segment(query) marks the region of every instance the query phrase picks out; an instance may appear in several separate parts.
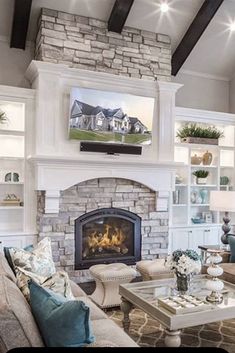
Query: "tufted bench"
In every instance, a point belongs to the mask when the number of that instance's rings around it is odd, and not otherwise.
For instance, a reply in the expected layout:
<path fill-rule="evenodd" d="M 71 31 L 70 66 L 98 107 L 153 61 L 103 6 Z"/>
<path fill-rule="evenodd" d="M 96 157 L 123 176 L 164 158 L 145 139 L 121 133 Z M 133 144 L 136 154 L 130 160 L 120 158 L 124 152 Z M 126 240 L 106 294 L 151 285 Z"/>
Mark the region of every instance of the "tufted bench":
<path fill-rule="evenodd" d="M 114 263 L 112 264 L 103 264 L 91 266 L 89 270 L 96 282 L 96 288 L 90 297 L 92 300 L 102 308 L 114 307 L 120 305 L 121 299 L 119 293 L 119 285 L 123 283 L 129 283 L 132 279 L 136 277 L 136 271 L 128 266 L 122 263 Z"/>
<path fill-rule="evenodd" d="M 168 269 L 165 266 L 165 259 L 156 259 L 154 260 L 144 260 L 137 262 L 136 267 L 137 271 L 141 274 L 144 281 L 152 280 L 157 279 L 161 279 L 173 277 L 173 273 Z"/>

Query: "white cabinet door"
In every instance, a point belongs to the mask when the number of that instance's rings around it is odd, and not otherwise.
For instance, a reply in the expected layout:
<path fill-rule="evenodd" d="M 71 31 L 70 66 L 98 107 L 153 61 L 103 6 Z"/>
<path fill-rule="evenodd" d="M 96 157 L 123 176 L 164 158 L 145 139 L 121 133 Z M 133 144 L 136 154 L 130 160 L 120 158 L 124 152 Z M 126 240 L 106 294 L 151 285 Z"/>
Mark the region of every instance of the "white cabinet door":
<path fill-rule="evenodd" d="M 196 251 L 198 253 L 200 253 L 198 246 L 204 244 L 204 229 L 197 228 L 199 229 L 194 229 L 189 231 L 189 248 Z"/>
<path fill-rule="evenodd" d="M 188 230 L 182 229 L 180 230 L 176 229 L 171 231 L 171 252 L 178 249 L 186 250 L 188 248 L 188 244 L 189 234 Z"/>
<path fill-rule="evenodd" d="M 219 229 L 217 228 L 206 228 L 204 231 L 205 236 L 204 240 L 204 244 L 207 245 L 216 245 L 220 244 L 220 242 L 219 237 L 220 239 L 219 233 Z"/>

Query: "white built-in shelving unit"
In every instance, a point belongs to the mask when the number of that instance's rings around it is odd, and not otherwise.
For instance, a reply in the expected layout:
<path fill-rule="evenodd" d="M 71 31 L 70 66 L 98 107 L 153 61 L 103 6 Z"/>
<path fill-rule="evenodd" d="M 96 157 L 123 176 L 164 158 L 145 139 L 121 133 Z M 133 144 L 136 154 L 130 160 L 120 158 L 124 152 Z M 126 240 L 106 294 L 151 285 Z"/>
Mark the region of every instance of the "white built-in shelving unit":
<path fill-rule="evenodd" d="M 4 124 L 0 124 L 0 203 L 0 236 L 1 248 L 4 246 L 23 246 L 29 243 L 35 242 L 35 198 L 35 194 L 31 177 L 32 170 L 26 158 L 30 148 L 30 132 L 26 129 L 31 129 L 33 118 L 33 107 L 34 91 L 32 90 L 0 86 L 0 111 L 5 113 L 7 120 Z M 8 194 L 15 194 L 20 200 L 20 205 L 3 205 L 2 202 Z M 12 179 L 15 172 L 20 178 L 16 180 Z M 11 173 L 11 179 L 5 177 Z"/>
<path fill-rule="evenodd" d="M 235 140 L 235 115 L 226 113 L 205 111 L 185 108 L 176 108 L 175 131 L 175 147 L 174 160 L 181 163 L 181 166 L 177 168 L 177 173 L 182 179 L 182 183 L 175 185 L 175 190 L 179 190 L 179 204 L 174 204 L 173 194 L 171 194 L 170 201 L 170 249 L 173 250 L 180 247 L 191 248 L 198 251 L 198 245 L 207 244 L 219 244 L 222 232 L 221 227 L 223 213 L 210 211 L 209 206 L 210 190 L 234 190 Z M 177 130 L 186 123 L 197 123 L 211 125 L 216 127 L 224 133 L 224 137 L 219 139 L 219 145 L 214 145 L 181 143 L 176 136 Z M 211 153 L 213 157 L 210 165 L 203 165 L 203 161 L 198 165 L 192 164 L 191 157 L 195 155 L 202 157 L 207 151 Z M 197 170 L 207 170 L 209 173 L 206 185 L 197 185 L 196 178 L 192 173 Z M 202 217 L 207 212 L 211 212 L 213 222 L 196 224 L 191 220 L 197 217 Z M 220 185 L 220 176 L 227 176 L 229 179 L 229 184 L 225 186 Z M 207 194 L 206 198 L 202 204 L 201 191 Z M 196 194 L 196 203 L 192 198 L 192 193 Z M 235 223 L 235 214 L 232 214 L 232 223 Z"/>

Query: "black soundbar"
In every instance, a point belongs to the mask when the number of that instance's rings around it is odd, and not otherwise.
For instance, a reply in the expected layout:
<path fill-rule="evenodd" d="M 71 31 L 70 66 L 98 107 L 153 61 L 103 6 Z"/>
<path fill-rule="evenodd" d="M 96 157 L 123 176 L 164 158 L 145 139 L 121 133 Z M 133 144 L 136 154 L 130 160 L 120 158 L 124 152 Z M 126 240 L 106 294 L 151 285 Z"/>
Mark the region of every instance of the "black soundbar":
<path fill-rule="evenodd" d="M 107 143 L 87 142 L 81 142 L 80 145 L 80 151 L 85 152 L 99 152 L 106 153 L 111 155 L 120 154 L 124 154 L 141 155 L 142 151 L 142 146 L 114 143 Z"/>

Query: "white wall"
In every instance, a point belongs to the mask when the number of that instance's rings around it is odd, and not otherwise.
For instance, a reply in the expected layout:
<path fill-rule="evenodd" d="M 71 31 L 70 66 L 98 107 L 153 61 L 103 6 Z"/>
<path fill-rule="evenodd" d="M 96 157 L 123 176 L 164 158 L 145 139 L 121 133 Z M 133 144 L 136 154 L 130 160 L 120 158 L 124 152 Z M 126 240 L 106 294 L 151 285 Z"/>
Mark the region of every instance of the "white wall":
<path fill-rule="evenodd" d="M 231 113 L 235 113 L 235 75 L 234 77 L 230 82 L 229 99 L 229 108 Z"/>
<path fill-rule="evenodd" d="M 224 80 L 210 78 L 210 77 L 195 76 L 195 75 L 183 73 L 179 72 L 176 77 L 172 77 L 173 82 L 184 84 L 184 86 L 178 92 L 176 96 L 176 105 L 182 107 L 202 109 L 216 111 L 225 112 L 229 112 L 229 82 Z M 235 87 L 235 81 L 234 83 L 234 89 Z M 235 101 L 234 103 L 234 109 L 235 107 Z"/>
<path fill-rule="evenodd" d="M 28 81 L 24 77 L 25 72 L 29 64 L 33 58 L 34 50 L 32 45 L 26 47 L 25 51 L 20 49 L 10 48 L 9 44 L 9 40 L 5 37 L 0 37 L 0 85 L 7 85 L 21 87 L 25 87 L 27 88 L 31 86 Z"/>

